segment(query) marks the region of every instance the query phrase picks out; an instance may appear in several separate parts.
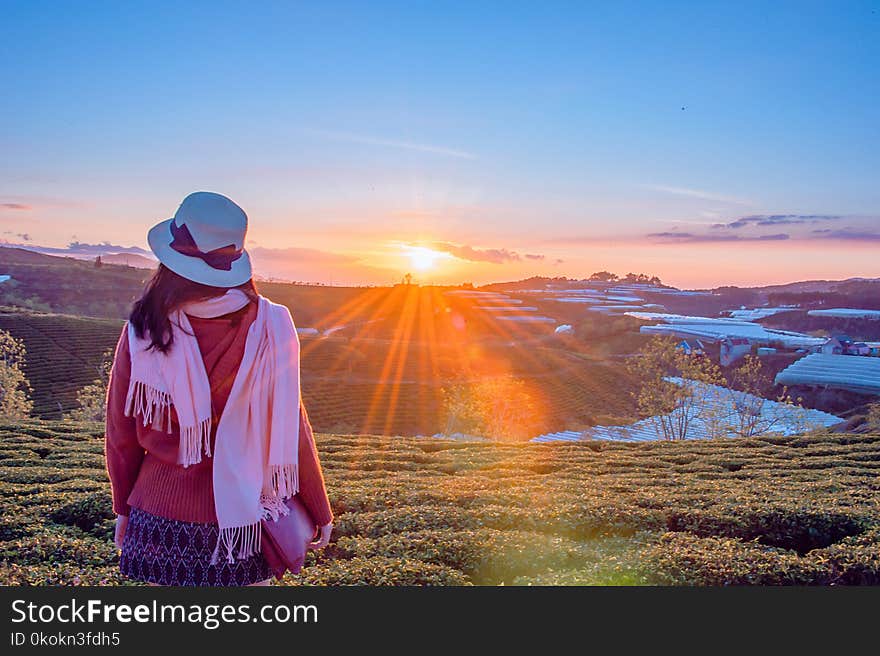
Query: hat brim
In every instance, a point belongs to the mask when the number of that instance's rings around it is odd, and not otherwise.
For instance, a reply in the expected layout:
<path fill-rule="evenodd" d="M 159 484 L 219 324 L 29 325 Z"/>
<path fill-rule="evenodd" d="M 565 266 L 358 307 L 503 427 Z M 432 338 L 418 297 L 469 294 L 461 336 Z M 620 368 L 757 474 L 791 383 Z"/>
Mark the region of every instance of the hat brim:
<path fill-rule="evenodd" d="M 152 227 L 148 233 L 147 239 L 149 247 L 160 262 L 174 272 L 190 280 L 201 284 L 218 287 L 235 287 L 245 283 L 252 278 L 252 267 L 249 255 L 246 250 L 242 251 L 242 256 L 233 262 L 229 271 L 214 268 L 198 257 L 187 256 L 171 248 L 172 237 L 170 228 L 173 218 L 161 222 Z"/>

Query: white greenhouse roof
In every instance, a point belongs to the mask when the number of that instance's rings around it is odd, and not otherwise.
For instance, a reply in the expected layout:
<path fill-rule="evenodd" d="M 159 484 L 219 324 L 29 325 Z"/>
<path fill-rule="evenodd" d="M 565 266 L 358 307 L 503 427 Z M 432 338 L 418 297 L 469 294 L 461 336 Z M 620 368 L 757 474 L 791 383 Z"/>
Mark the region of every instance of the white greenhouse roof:
<path fill-rule="evenodd" d="M 880 358 L 874 357 L 817 353 L 800 359 L 776 375 L 776 383 L 782 385 L 809 385 L 832 387 L 867 394 L 880 394 Z"/>
<path fill-rule="evenodd" d="M 793 310 L 796 308 L 788 307 L 761 307 L 750 309 L 739 309 L 730 311 L 729 316 L 734 319 L 753 321 L 772 316 L 776 314 Z"/>
<path fill-rule="evenodd" d="M 507 316 L 502 315 L 494 318 L 498 320 L 521 322 L 556 323 L 555 319 L 549 317 L 538 315 Z"/>
<path fill-rule="evenodd" d="M 556 297 L 545 299 L 557 302 L 575 303 L 592 304 L 600 304 L 608 302 L 605 299 L 596 297 L 589 296 L 571 297 L 568 296 L 564 297 Z"/>
<path fill-rule="evenodd" d="M 770 345 L 778 344 L 788 348 L 806 348 L 823 344 L 827 340 L 797 332 L 769 329 L 757 323 L 729 318 L 714 318 L 647 312 L 626 312 L 627 316 L 631 316 L 642 320 L 651 320 L 664 322 L 657 325 L 640 327 L 640 332 L 644 334 L 663 334 L 681 337 L 697 337 L 712 341 L 720 341 L 727 337 L 734 338 L 738 337 L 748 339 L 755 344 Z"/>
<path fill-rule="evenodd" d="M 476 290 L 458 289 L 460 290 L 450 290 L 442 292 L 444 295 L 479 298 L 483 299 L 494 298 L 502 298 L 506 299 L 510 298 L 506 294 L 495 292 L 491 292 Z"/>
<path fill-rule="evenodd" d="M 753 408 L 760 413 L 755 423 L 755 434 L 775 434 L 790 435 L 799 434 L 811 429 L 834 426 L 844 421 L 837 416 L 817 410 L 809 409 L 760 398 L 746 393 L 718 386 L 671 378 L 675 383 L 692 385 L 695 393 L 706 400 L 700 407 L 690 412 L 687 439 L 706 439 L 714 437 L 736 437 L 734 427 L 737 423 L 737 406 Z M 634 442 L 663 440 L 663 436 L 656 418 L 649 418 L 629 425 L 596 426 L 581 432 L 567 431 L 546 434 L 533 438 L 532 442 L 581 441 L 598 440 Z"/>
<path fill-rule="evenodd" d="M 492 312 L 527 311 L 537 311 L 537 307 L 513 305 L 509 306 L 501 305 L 493 305 L 487 306 L 481 305 L 477 305 L 472 308 Z"/>

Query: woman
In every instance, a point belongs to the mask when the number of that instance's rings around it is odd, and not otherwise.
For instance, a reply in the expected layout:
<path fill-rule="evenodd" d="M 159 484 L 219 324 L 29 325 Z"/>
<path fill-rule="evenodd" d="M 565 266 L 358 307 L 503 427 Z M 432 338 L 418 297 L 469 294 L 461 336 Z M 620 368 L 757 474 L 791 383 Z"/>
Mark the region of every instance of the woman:
<path fill-rule="evenodd" d="M 296 494 L 316 526 L 316 537 L 309 547 L 319 550 L 329 543 L 333 519 L 309 421 L 299 395 L 299 343 L 289 310 L 259 295 L 252 279 L 250 259 L 243 247 L 247 229 L 247 214 L 230 199 L 215 193 L 198 192 L 186 197 L 174 217 L 151 228 L 147 242 L 161 263 L 131 313 L 118 341 L 107 394 L 106 455 L 116 521 L 116 544 L 121 550 L 120 569 L 129 578 L 157 585 L 267 585 L 271 579 L 269 564 L 261 549 L 261 520 L 287 513 L 285 502 Z"/>

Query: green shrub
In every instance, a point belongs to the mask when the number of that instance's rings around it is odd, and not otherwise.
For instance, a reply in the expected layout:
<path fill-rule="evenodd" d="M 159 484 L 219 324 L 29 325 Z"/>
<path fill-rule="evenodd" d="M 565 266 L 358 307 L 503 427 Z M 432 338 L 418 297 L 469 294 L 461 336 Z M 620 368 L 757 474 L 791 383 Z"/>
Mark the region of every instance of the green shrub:
<path fill-rule="evenodd" d="M 824 548 L 846 537 L 860 534 L 870 522 L 870 518 L 837 510 L 813 509 L 798 507 L 772 507 L 727 506 L 706 511 L 699 511 L 671 514 L 666 522 L 670 531 L 687 531 L 703 537 L 714 536 L 735 537 L 745 541 L 756 540 L 765 545 L 793 550 L 802 554 L 818 548 Z"/>
<path fill-rule="evenodd" d="M 399 584 L 612 585 L 645 584 L 725 585 L 736 584 L 880 584 L 880 435 L 838 435 L 647 444 L 475 444 L 418 439 L 318 434 L 317 439 L 336 521 L 335 539 L 323 554 L 310 553 L 303 575 L 285 579 L 284 584 Z M 122 584 L 112 539 L 113 520 L 100 425 L 89 422 L 31 420 L 0 424 L 0 584 Z"/>
<path fill-rule="evenodd" d="M 115 515 L 112 511 L 112 504 L 110 495 L 105 492 L 90 495 L 61 507 L 49 514 L 49 518 L 53 521 L 71 526 L 75 526 L 85 532 L 106 537 L 108 532 L 106 522 L 114 519 Z"/>
<path fill-rule="evenodd" d="M 416 560 L 401 558 L 372 557 L 346 560 L 337 560 L 305 568 L 298 578 L 287 574 L 281 584 L 286 585 L 336 586 L 461 586 L 470 584 L 467 577 L 459 571 L 452 568 Z"/>
<path fill-rule="evenodd" d="M 645 555 L 645 566 L 654 582 L 671 585 L 725 586 L 730 585 L 804 585 L 821 581 L 821 569 L 815 561 L 803 559 L 793 552 L 763 545 L 756 542 L 745 543 L 738 539 L 713 537 L 701 538 L 682 533 L 670 533 L 662 536 L 658 544 L 649 548 Z"/>

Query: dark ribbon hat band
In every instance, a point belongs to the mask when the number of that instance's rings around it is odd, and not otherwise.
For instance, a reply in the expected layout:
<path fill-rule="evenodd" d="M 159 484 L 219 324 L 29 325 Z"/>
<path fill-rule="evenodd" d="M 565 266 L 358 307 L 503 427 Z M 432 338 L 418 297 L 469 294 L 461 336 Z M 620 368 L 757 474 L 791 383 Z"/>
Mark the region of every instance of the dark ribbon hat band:
<path fill-rule="evenodd" d="M 186 225 L 178 226 L 173 219 L 170 223 L 170 229 L 173 239 L 169 246 L 176 251 L 184 255 L 201 259 L 213 268 L 227 271 L 231 270 L 232 264 L 242 256 L 243 250 L 236 248 L 235 244 L 231 244 L 206 252 L 199 249 Z"/>

